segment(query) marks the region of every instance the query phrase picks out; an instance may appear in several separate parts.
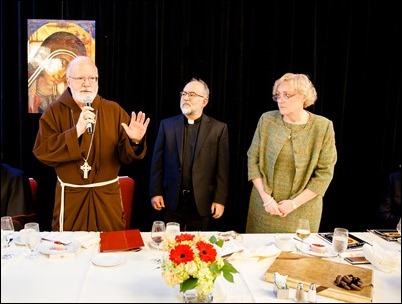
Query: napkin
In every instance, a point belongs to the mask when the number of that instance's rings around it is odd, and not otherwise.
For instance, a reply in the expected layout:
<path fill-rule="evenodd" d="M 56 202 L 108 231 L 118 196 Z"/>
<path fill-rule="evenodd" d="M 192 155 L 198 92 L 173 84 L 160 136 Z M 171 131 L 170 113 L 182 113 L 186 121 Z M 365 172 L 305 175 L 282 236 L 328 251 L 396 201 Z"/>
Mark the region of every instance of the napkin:
<path fill-rule="evenodd" d="M 77 240 L 81 243 L 81 247 L 86 248 L 86 249 L 92 246 L 99 244 L 100 240 L 101 240 L 98 232 L 89 232 L 84 235 L 77 238 Z"/>
<path fill-rule="evenodd" d="M 276 247 L 276 246 L 272 244 L 268 246 L 263 246 L 256 248 L 245 248 L 243 251 L 235 253 L 230 257 L 231 261 L 233 259 L 249 259 L 258 258 L 258 259 L 270 257 L 280 254 L 281 250 Z"/>
<path fill-rule="evenodd" d="M 370 263 L 383 272 L 387 272 L 400 271 L 401 257 L 401 251 L 389 250 L 384 248 L 376 242 L 374 240 L 372 246 L 366 243 L 363 247 L 363 250 L 365 257 Z"/>

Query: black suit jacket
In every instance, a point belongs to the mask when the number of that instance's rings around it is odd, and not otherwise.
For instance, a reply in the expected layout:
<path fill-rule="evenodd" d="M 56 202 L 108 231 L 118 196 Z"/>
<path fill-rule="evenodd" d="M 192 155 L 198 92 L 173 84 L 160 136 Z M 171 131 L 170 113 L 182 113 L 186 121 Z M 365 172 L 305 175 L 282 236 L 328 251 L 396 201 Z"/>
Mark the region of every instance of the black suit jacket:
<path fill-rule="evenodd" d="M 219 121 L 203 114 L 195 150 L 192 172 L 193 189 L 195 200 L 199 214 L 202 216 L 211 215 L 210 209 L 212 202 L 216 202 L 225 205 L 227 198 L 229 186 L 229 141 L 227 124 Z M 151 166 L 149 190 L 150 197 L 158 195 L 163 195 L 166 207 L 170 210 L 175 210 L 178 205 L 182 174 L 182 152 L 185 115 L 179 115 L 161 120 L 157 137 L 154 148 Z"/>
<path fill-rule="evenodd" d="M 395 229 L 398 222 L 401 216 L 401 211 L 400 207 L 401 201 L 401 173 L 400 169 L 390 174 L 388 184 L 385 193 L 379 206 L 378 213 L 378 217 L 380 221 L 381 228 Z"/>

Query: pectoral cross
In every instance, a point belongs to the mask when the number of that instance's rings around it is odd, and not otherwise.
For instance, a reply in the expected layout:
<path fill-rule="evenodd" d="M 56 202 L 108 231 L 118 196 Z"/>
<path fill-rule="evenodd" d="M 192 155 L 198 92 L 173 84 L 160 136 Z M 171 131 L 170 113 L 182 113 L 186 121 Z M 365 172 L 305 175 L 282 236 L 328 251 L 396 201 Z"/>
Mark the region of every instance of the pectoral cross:
<path fill-rule="evenodd" d="M 89 166 L 88 162 L 85 160 L 83 165 L 79 167 L 81 168 L 80 169 L 84 172 L 84 178 L 87 179 L 88 177 L 88 173 L 91 169 L 91 166 Z"/>

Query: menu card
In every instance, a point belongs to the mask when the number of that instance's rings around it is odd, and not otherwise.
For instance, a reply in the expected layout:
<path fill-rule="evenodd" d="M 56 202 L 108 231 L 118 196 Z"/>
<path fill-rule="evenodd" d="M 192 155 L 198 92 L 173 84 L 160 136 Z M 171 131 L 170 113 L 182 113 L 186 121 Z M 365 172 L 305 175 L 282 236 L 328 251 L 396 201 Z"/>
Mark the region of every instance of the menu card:
<path fill-rule="evenodd" d="M 100 232 L 100 252 L 123 251 L 135 250 L 145 245 L 144 243 L 139 229 L 134 229 L 130 230 L 125 230 L 105 232 Z"/>
<path fill-rule="evenodd" d="M 349 233 L 347 250 L 348 249 L 357 249 L 363 246 L 363 245 L 367 243 L 361 239 L 350 233 Z M 318 233 L 318 236 L 330 243 L 332 243 L 332 239 L 333 233 L 331 232 L 329 233 Z"/>
<path fill-rule="evenodd" d="M 391 229 L 372 229 L 367 231 L 375 234 L 383 239 L 387 241 L 397 241 L 400 236 L 399 232 L 395 230 Z"/>

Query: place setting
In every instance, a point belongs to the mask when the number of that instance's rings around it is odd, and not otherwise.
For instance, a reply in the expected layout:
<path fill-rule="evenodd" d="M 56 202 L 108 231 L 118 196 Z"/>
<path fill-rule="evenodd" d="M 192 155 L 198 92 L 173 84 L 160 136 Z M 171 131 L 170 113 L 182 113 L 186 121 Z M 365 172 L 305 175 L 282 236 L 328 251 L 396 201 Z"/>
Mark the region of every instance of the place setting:
<path fill-rule="evenodd" d="M 296 247 L 297 251 L 311 256 L 322 258 L 328 258 L 337 256 L 337 252 L 332 248 L 323 244 L 316 242 L 311 244 L 305 241 L 310 235 L 310 227 L 309 220 L 305 219 L 299 219 L 296 231 L 297 238 L 293 238 L 300 243 Z"/>

